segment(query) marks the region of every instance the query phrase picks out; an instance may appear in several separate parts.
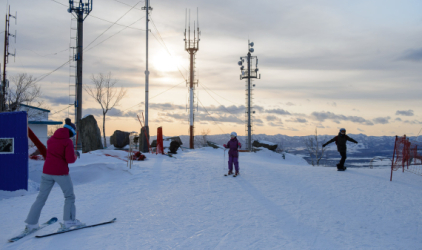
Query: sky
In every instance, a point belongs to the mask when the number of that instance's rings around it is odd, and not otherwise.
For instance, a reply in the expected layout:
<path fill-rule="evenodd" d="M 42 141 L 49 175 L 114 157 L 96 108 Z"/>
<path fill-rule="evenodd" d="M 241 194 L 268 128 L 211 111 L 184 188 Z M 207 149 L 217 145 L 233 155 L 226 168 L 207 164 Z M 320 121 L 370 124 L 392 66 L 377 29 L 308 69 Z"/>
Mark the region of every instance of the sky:
<path fill-rule="evenodd" d="M 195 135 L 209 130 L 211 135 L 235 132 L 239 135 L 245 135 L 245 80 L 240 80 L 239 58 L 248 53 L 248 40 L 255 42 L 253 56 L 258 56 L 261 79 L 253 80 L 253 104 L 254 112 L 253 133 L 258 134 L 300 136 L 313 134 L 317 128 L 319 134 L 337 134 L 340 128 L 346 128 L 347 133 L 381 136 L 402 135 L 418 135 L 422 127 L 422 106 L 420 101 L 422 74 L 422 2 L 409 0 L 333 1 L 327 0 L 305 1 L 236 1 L 151 0 L 149 47 L 149 123 L 151 134 L 155 136 L 157 127 L 162 126 L 164 135 L 187 135 L 189 130 L 188 111 L 188 88 L 185 83 L 188 75 L 189 55 L 184 49 L 185 12 L 190 8 L 192 28 L 198 15 L 201 34 L 195 67 L 198 84 L 196 94 Z M 110 135 L 116 130 L 139 131 L 140 125 L 136 117 L 145 111 L 146 39 L 144 1 L 130 0 L 103 0 L 93 2 L 93 9 L 84 22 L 84 37 L 83 85 L 92 85 L 92 75 L 111 73 L 118 86 L 127 89 L 127 94 L 117 107 L 109 111 L 106 122 L 106 135 Z M 10 32 L 17 31 L 16 44 L 12 37 L 9 52 L 16 50 L 16 58 L 11 57 L 7 66 L 8 77 L 24 72 L 38 78 L 43 94 L 42 98 L 50 112 L 50 120 L 64 120 L 67 116 L 74 117 L 72 108 L 66 109 L 72 102 L 71 69 L 67 63 L 71 54 L 70 45 L 73 35 L 71 16 L 67 11 L 69 1 L 61 0 L 9 0 L 11 14 L 17 13 L 17 23 L 12 19 Z M 83 115 L 94 114 L 102 129 L 101 107 L 84 91 L 83 96 Z M 0 13 L 6 13 L 7 1 L 1 1 Z M 0 17 L 0 27 L 4 27 L 4 19 Z M 4 37 L 4 28 L 0 28 L 0 36 Z"/>

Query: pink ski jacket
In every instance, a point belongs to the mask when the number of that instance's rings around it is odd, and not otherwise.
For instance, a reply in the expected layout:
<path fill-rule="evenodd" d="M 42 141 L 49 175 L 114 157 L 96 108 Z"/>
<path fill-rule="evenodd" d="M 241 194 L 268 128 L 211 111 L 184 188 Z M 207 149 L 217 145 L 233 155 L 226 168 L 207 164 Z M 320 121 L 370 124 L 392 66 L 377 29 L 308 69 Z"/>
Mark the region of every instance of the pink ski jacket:
<path fill-rule="evenodd" d="M 47 142 L 47 154 L 43 169 L 43 174 L 54 175 L 68 175 L 69 171 L 68 164 L 74 163 L 76 161 L 77 157 L 74 150 L 72 141 L 69 137 L 69 130 L 66 128 L 61 128 L 56 130 L 54 134 Z"/>

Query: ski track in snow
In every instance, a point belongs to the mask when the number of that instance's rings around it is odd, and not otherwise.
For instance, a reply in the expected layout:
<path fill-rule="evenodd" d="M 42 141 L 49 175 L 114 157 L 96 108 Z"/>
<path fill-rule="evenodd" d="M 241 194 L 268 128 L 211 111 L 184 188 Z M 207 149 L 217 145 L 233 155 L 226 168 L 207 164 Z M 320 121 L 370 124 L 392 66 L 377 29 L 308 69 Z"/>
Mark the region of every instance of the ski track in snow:
<path fill-rule="evenodd" d="M 30 191 L 0 192 L 0 213 L 2 217 L 0 240 L 0 249 L 422 249 L 421 229 L 422 215 L 422 177 L 408 173 L 394 172 L 393 181 L 389 182 L 390 168 L 366 169 L 350 169 L 339 173 L 335 168 L 313 167 L 297 156 L 286 154 L 286 161 L 278 154 L 265 150 L 255 153 L 241 153 L 239 158 L 241 175 L 235 178 L 222 176 L 227 172 L 227 154 L 224 162 L 222 149 L 203 148 L 194 150 L 178 151 L 177 159 L 159 155 L 146 154 L 147 160 L 133 163 L 131 170 L 126 163 L 118 158 L 103 156 L 111 150 L 101 150 L 82 155 L 81 159 L 69 166 L 76 196 L 77 218 L 89 225 L 117 218 L 116 223 L 40 239 L 28 237 L 14 243 L 7 243 L 7 239 L 20 233 L 24 226 L 24 220 L 37 194 L 37 187 L 42 169 L 42 162 L 30 160 Z M 53 189 L 42 212 L 40 222 L 44 222 L 55 215 L 61 222 L 64 197 L 57 184 Z M 38 231 L 37 236 L 57 231 L 58 223 Z M 121 158 L 126 157 L 126 152 L 112 151 Z"/>

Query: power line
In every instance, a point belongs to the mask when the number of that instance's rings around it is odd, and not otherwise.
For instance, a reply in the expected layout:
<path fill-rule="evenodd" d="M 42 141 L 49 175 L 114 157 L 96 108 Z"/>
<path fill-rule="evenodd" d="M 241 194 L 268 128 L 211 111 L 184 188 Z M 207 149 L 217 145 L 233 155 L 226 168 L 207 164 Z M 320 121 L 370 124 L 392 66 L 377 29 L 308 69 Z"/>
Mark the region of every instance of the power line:
<path fill-rule="evenodd" d="M 128 6 L 132 6 L 128 4 L 118 0 L 115 0 L 115 1 Z M 143 11 L 142 9 L 136 8 L 134 8 L 138 10 Z M 145 1 L 141 1 L 139 2 L 143 2 Z"/>
<path fill-rule="evenodd" d="M 46 74 L 41 76 L 40 79 L 35 81 L 35 83 L 38 83 L 39 82 L 45 78 L 58 70 L 67 64 L 72 60 L 74 59 L 72 58 L 70 59 L 60 66 L 52 71 Z"/>
<path fill-rule="evenodd" d="M 168 54 L 174 59 L 173 55 L 171 53 L 165 43 L 153 20 L 151 16 L 149 16 L 150 20 L 151 20 L 153 25 L 159 36 Z M 179 68 L 177 64 L 176 63 L 176 68 L 177 66 L 178 70 L 185 80 L 186 80 L 186 78 L 183 74 Z M 155 35 L 153 35 L 157 40 L 158 41 L 159 41 Z M 181 65 L 184 70 L 186 71 L 186 69 L 182 66 L 184 65 Z M 153 34 L 152 31 L 151 34 Z M 174 60 L 173 62 L 175 63 Z"/>
<path fill-rule="evenodd" d="M 215 122 L 215 126 L 216 124 L 223 133 L 224 134 L 226 134 L 217 123 L 211 115 L 206 109 L 202 103 L 199 99 L 198 97 L 199 104 L 200 103 L 203 108 L 208 114 L 211 119 Z"/>
<path fill-rule="evenodd" d="M 202 87 L 207 89 L 216 95 L 223 99 L 232 103 L 236 105 L 241 105 L 225 98 L 213 91 L 203 83 L 198 83 L 202 85 Z"/>
<path fill-rule="evenodd" d="M 124 14 L 117 20 L 104 31 L 96 38 L 89 44 L 85 47 L 86 49 L 100 37 L 112 27 L 120 20 L 125 16 L 134 8 L 140 3 L 140 1 L 138 2 L 133 6 Z"/>
<path fill-rule="evenodd" d="M 156 95 L 151 98 L 148 99 L 150 100 L 170 90 L 174 88 L 183 83 L 185 83 L 185 81 L 183 81 L 179 83 L 160 93 Z M 141 102 L 135 105 L 130 107 L 131 108 L 129 108 L 121 111 L 123 112 L 133 108 L 134 107 L 139 105 L 143 103 Z"/>
<path fill-rule="evenodd" d="M 203 88 L 208 94 L 212 99 L 213 99 L 221 106 L 231 114 L 234 115 L 236 114 L 231 113 L 228 109 L 214 98 L 207 90 L 208 89 Z M 203 87 L 202 84 L 201 87 Z"/>
<path fill-rule="evenodd" d="M 103 43 L 104 42 L 118 34 L 129 27 L 129 26 L 133 25 L 144 18 L 145 17 L 143 17 L 139 19 L 133 23 L 131 25 L 127 26 L 116 33 L 110 36 L 97 44 L 86 50 L 88 51 Z M 85 49 L 84 50 L 85 52 Z"/>
<path fill-rule="evenodd" d="M 68 107 L 65 108 L 59 111 L 55 112 L 49 116 L 52 116 L 63 111 L 64 110 L 69 108 L 69 106 L 71 106 L 69 103 Z"/>
<path fill-rule="evenodd" d="M 58 70 L 70 62 L 70 61 L 74 59 L 72 58 L 70 59 L 60 66 L 52 71 L 41 76 L 36 82 L 36 83 L 39 82 L 45 78 Z M 96 38 L 86 47 L 83 49 L 85 50 L 87 49 L 90 44 L 91 44 L 96 40 L 102 35 L 115 24 L 115 23 L 112 25 Z M 122 30 L 120 31 L 106 39 L 92 47 L 90 48 L 93 48 L 97 46 L 115 35 L 121 32 Z M 129 11 L 125 13 L 122 17 L 119 18 L 116 22 L 118 21 L 126 15 L 130 10 Z M 60 4 L 62 4 L 61 3 L 54 0 L 51 0 Z M 139 2 L 134 6 L 133 5 L 132 10 L 137 4 L 141 3 Z"/>
<path fill-rule="evenodd" d="M 121 26 L 132 29 L 143 31 L 144 31 L 146 30 L 134 27 L 129 27 L 132 25 L 134 24 L 132 24 L 127 26 L 122 24 L 118 24 L 116 23 L 115 25 Z M 111 21 L 109 21 L 105 19 L 91 15 L 90 15 L 91 17 L 104 21 L 110 23 L 114 23 Z M 142 16 L 141 20 L 143 18 Z"/>

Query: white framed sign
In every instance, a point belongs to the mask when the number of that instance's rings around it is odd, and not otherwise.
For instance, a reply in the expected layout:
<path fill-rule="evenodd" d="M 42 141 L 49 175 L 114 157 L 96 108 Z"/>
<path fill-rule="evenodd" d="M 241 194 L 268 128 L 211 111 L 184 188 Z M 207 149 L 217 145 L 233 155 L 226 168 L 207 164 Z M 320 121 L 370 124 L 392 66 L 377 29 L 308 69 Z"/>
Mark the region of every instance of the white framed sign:
<path fill-rule="evenodd" d="M 14 154 L 14 138 L 0 138 L 0 154 Z"/>

